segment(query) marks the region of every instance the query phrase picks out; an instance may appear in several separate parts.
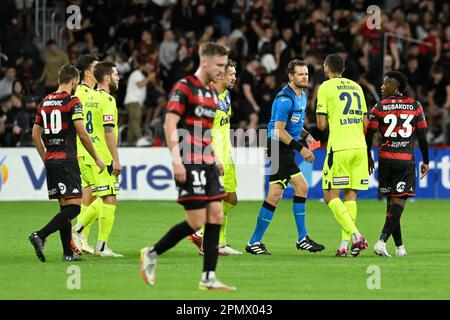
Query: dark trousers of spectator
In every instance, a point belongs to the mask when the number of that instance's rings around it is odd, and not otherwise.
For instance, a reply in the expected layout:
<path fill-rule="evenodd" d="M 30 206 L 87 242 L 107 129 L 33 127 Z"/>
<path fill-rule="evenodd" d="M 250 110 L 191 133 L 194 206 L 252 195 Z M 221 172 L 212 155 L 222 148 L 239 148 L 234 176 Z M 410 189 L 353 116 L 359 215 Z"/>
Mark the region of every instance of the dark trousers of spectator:
<path fill-rule="evenodd" d="M 142 107 L 139 103 L 135 102 L 134 103 L 130 103 L 125 105 L 125 106 L 128 111 L 128 123 L 129 125 L 127 133 L 127 142 L 130 144 L 135 144 L 137 140 L 141 138 L 142 136 L 141 126 L 142 114 Z"/>

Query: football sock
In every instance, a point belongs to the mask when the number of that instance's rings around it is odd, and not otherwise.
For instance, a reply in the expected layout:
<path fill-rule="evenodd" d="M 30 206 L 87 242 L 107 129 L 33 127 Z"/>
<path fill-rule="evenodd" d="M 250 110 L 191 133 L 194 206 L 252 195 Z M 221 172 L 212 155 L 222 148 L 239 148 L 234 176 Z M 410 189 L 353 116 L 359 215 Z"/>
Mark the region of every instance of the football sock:
<path fill-rule="evenodd" d="M 403 209 L 402 205 L 396 204 L 392 204 L 389 208 L 388 213 L 387 211 L 385 223 L 381 234 L 380 236 L 380 240 L 386 242 L 397 226 L 400 220 Z"/>
<path fill-rule="evenodd" d="M 100 212 L 99 219 L 99 229 L 98 240 L 107 242 L 109 238 L 110 234 L 112 230 L 115 218 L 115 214 L 116 206 L 114 205 L 107 204 L 103 204 Z"/>
<path fill-rule="evenodd" d="M 70 205 L 66 206 L 60 206 L 61 211 L 53 217 L 53 219 L 45 226 L 36 233 L 42 240 L 44 240 L 51 234 L 64 227 L 68 222 L 71 227 L 71 220 L 79 214 L 80 210 L 80 206 L 76 205 Z"/>
<path fill-rule="evenodd" d="M 348 246 L 350 241 L 348 240 L 342 240 L 340 245 L 339 249 L 348 249 Z"/>
<path fill-rule="evenodd" d="M 159 255 L 163 253 L 176 245 L 180 241 L 189 235 L 195 232 L 189 225 L 186 220 L 172 227 L 154 246 L 153 250 Z"/>
<path fill-rule="evenodd" d="M 293 203 L 293 212 L 297 229 L 298 233 L 298 241 L 302 240 L 307 234 L 306 223 L 305 221 L 306 217 L 306 197 L 294 196 Z"/>
<path fill-rule="evenodd" d="M 91 221 L 88 225 L 84 226 L 83 230 L 82 228 L 82 233 L 86 238 L 87 239 L 89 238 L 90 230 L 92 226 L 97 219 L 95 219 Z"/>
<path fill-rule="evenodd" d="M 276 207 L 275 207 L 266 201 L 263 204 L 262 208 L 260 210 L 257 220 L 257 224 L 254 232 L 250 240 L 249 244 L 253 245 L 254 243 L 259 242 L 262 240 L 263 236 L 269 225 L 273 217 Z"/>
<path fill-rule="evenodd" d="M 216 275 L 215 277 L 215 271 L 206 271 L 202 272 L 201 280 L 203 281 L 207 281 L 211 279 L 215 279 Z"/>
<path fill-rule="evenodd" d="M 80 233 L 88 224 L 98 218 L 101 212 L 103 202 L 102 198 L 98 197 L 96 200 L 89 205 L 84 213 L 84 215 L 79 219 L 77 224 L 75 227 L 76 232 Z"/>
<path fill-rule="evenodd" d="M 222 225 L 220 229 L 219 244 L 223 244 L 223 245 L 227 244 L 227 231 L 228 219 L 228 215 L 229 211 L 235 206 L 223 201 L 223 220 Z"/>
<path fill-rule="evenodd" d="M 335 218 L 342 228 L 346 233 L 353 234 L 357 232 L 358 231 L 353 221 L 347 208 L 344 204 L 340 198 L 333 198 L 328 204 L 329 207 L 334 215 Z"/>
<path fill-rule="evenodd" d="M 59 229 L 61 242 L 62 244 L 63 250 L 63 254 L 66 256 L 71 256 L 73 255 L 73 251 L 71 247 L 70 243 L 72 239 L 71 227 L 71 223 L 66 223 L 63 227 Z"/>
<path fill-rule="evenodd" d="M 83 204 L 81 204 L 80 209 L 80 213 L 77 218 L 77 223 L 80 222 L 80 218 L 81 220 L 84 216 L 86 211 L 86 209 L 89 207 Z"/>
<path fill-rule="evenodd" d="M 394 240 L 396 246 L 398 247 L 403 245 L 402 239 L 401 226 L 401 221 L 400 219 L 397 225 L 392 234 L 392 236 Z"/>
<path fill-rule="evenodd" d="M 218 249 L 219 237 L 220 229 L 221 225 L 208 223 L 205 226 L 205 230 L 203 243 L 204 259 L 203 268 L 203 272 L 215 271 L 218 259 Z"/>
<path fill-rule="evenodd" d="M 357 206 L 356 201 L 344 201 L 344 205 L 345 205 L 348 211 L 353 222 L 356 223 L 357 213 Z M 344 229 L 342 229 L 342 240 L 345 241 L 350 241 L 351 239 L 351 234 L 344 231 Z M 341 247 L 342 249 L 342 245 L 341 243 Z"/>

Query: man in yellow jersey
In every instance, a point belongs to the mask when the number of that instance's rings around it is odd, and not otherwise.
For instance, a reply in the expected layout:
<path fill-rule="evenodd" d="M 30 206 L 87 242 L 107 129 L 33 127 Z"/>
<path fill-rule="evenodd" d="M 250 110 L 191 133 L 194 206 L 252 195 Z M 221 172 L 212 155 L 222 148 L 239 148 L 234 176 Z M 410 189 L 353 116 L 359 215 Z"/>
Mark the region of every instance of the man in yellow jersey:
<path fill-rule="evenodd" d="M 99 108 L 97 98 L 97 92 L 95 88 L 97 82 L 94 75 L 94 69 L 99 60 L 97 56 L 93 54 L 87 54 L 79 57 L 75 64 L 76 68 L 81 72 L 81 81 L 76 90 L 75 94 L 80 100 L 83 106 L 84 121 L 87 133 L 91 136 L 93 132 L 93 126 L 94 116 L 98 111 Z M 93 174 L 89 171 L 86 163 L 92 160 L 90 156 L 82 145 L 77 137 L 77 154 L 81 175 L 83 194 L 80 214 L 77 218 L 77 223 L 86 219 L 90 221 L 92 216 L 96 218 L 99 216 L 102 204 L 100 198 L 96 199 L 93 194 L 94 182 Z M 87 241 L 90 228 L 90 224 L 84 230 L 80 241 L 75 241 L 74 249 L 92 254 L 94 253 L 94 248 L 90 247 Z M 95 141 L 91 139 L 94 146 L 95 148 Z M 74 240 L 80 240 L 75 237 Z"/>
<path fill-rule="evenodd" d="M 223 214 L 224 212 L 223 222 L 220 230 L 219 245 L 219 254 L 224 256 L 234 254 L 242 254 L 242 252 L 234 249 L 227 244 L 227 236 L 228 214 L 238 203 L 236 192 L 237 186 L 236 171 L 233 159 L 233 152 L 230 137 L 230 129 L 231 109 L 230 92 L 236 81 L 236 64 L 233 60 L 229 59 L 226 68 L 225 73 L 221 79 L 213 84 L 218 94 L 219 102 L 219 109 L 215 112 L 214 122 L 212 130 L 212 137 L 213 149 L 218 161 L 224 166 L 224 173 L 223 182 L 225 190 L 227 194 L 223 199 Z M 192 234 L 189 238 L 194 244 L 198 246 L 200 253 L 203 253 L 202 246 L 202 238 L 203 227 L 202 230 Z"/>
<path fill-rule="evenodd" d="M 357 196 L 357 190 L 368 190 L 368 165 L 367 150 L 364 133 L 367 110 L 363 92 L 361 88 L 356 82 L 342 77 L 344 69 L 344 60 L 337 54 L 332 54 L 326 57 L 324 64 L 324 70 L 329 80 L 322 83 L 318 90 L 317 107 L 316 111 L 318 128 L 323 131 L 329 126 L 329 135 L 326 158 L 324 163 L 322 177 L 322 187 L 324 191 L 324 199 L 333 213 L 337 221 L 342 227 L 342 240 L 341 245 L 335 256 L 344 257 L 348 256 L 348 246 L 351 239 L 352 241 L 350 256 L 359 256 L 360 251 L 367 248 L 368 244 L 355 225 L 357 214 L 356 200 Z M 340 198 L 340 189 L 344 189 L 344 203 Z"/>
<path fill-rule="evenodd" d="M 122 168 L 119 159 L 117 147 L 118 129 L 118 116 L 115 98 L 110 94 L 117 91 L 119 78 L 117 70 L 113 63 L 106 61 L 102 61 L 97 64 L 94 71 L 95 77 L 98 83 L 97 97 L 99 104 L 98 112 L 94 119 L 96 119 L 100 116 L 101 121 L 94 121 L 92 131 L 91 138 L 95 143 L 95 148 L 107 165 L 107 170 L 99 174 L 95 172 L 95 167 L 91 160 L 87 158 L 87 167 L 94 178 L 94 195 L 102 199 L 102 203 L 99 218 L 99 228 L 98 241 L 93 255 L 99 256 L 122 257 L 124 256 L 113 252 L 107 245 L 114 221 L 117 198 L 119 191 L 119 178 Z M 87 217 L 92 220 L 83 219 L 78 222 L 74 229 L 73 237 L 75 242 L 75 238 L 81 238 L 81 234 L 84 228 L 92 223 L 96 217 L 92 215 Z"/>

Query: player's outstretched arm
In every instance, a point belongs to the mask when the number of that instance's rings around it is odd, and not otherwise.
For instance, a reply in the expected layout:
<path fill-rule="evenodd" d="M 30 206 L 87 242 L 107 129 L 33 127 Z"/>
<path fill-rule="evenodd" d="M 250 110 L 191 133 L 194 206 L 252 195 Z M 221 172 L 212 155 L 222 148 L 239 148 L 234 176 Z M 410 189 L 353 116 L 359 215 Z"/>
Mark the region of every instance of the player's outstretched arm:
<path fill-rule="evenodd" d="M 102 159 L 99 158 L 93 146 L 85 127 L 84 122 L 82 119 L 77 119 L 73 121 L 77 134 L 79 137 L 81 142 L 84 147 L 93 158 L 100 169 L 100 174 L 105 169 L 105 165 Z"/>
<path fill-rule="evenodd" d="M 113 170 L 113 174 L 117 176 L 121 174 L 122 167 L 119 160 L 119 156 L 117 147 L 115 131 L 113 126 L 109 126 L 105 125 L 104 127 L 105 135 L 105 140 L 109 151 L 113 159 L 113 164 L 112 162 Z"/>
<path fill-rule="evenodd" d="M 182 162 L 180 155 L 179 141 L 179 137 L 177 129 L 177 125 L 180 119 L 179 115 L 169 111 L 166 115 L 164 126 L 164 130 L 167 144 L 171 154 L 172 160 L 173 169 L 174 177 L 177 182 L 184 183 L 186 180 L 186 170 Z"/>
<path fill-rule="evenodd" d="M 41 138 L 42 136 L 43 130 L 44 132 L 43 127 L 40 126 L 36 124 L 35 123 L 32 129 L 32 139 L 35 146 L 43 162 L 45 159 L 45 148 Z"/>
<path fill-rule="evenodd" d="M 420 179 L 424 178 L 428 173 L 429 169 L 429 153 L 428 144 L 426 136 L 426 128 L 418 128 L 417 130 L 417 134 L 419 145 L 421 152 L 423 160 L 423 162 L 421 165 L 421 174 Z"/>

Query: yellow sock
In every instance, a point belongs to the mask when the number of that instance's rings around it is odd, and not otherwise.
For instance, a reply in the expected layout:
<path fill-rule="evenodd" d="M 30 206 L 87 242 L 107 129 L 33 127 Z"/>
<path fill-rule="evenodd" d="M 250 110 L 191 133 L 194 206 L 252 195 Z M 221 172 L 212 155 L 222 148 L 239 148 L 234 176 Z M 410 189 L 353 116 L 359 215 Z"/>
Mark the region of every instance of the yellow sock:
<path fill-rule="evenodd" d="M 98 241 L 108 242 L 109 237 L 112 230 L 115 218 L 115 213 L 116 207 L 115 205 L 103 204 L 102 207 L 101 213 L 99 217 L 99 228 Z"/>
<path fill-rule="evenodd" d="M 346 233 L 352 234 L 358 231 L 353 221 L 347 208 L 341 200 L 340 198 L 333 198 L 328 204 L 329 207 L 333 213 L 336 219 Z"/>
<path fill-rule="evenodd" d="M 345 205 L 348 211 L 353 222 L 356 223 L 357 213 L 357 205 L 356 201 L 344 201 L 344 205 Z M 342 229 L 342 240 L 350 241 L 351 239 L 351 234 L 344 231 L 344 229 Z"/>
<path fill-rule="evenodd" d="M 85 227 L 87 226 L 97 218 L 98 218 L 101 213 L 102 206 L 103 202 L 102 198 L 98 197 L 96 200 L 89 205 L 84 213 L 84 215 L 78 220 L 78 224 L 79 223 Z"/>
<path fill-rule="evenodd" d="M 80 220 L 84 217 L 86 210 L 89 207 L 85 206 L 87 205 L 81 204 L 80 209 L 80 213 L 77 217 L 77 223 L 80 223 Z"/>
<path fill-rule="evenodd" d="M 93 220 L 84 227 L 82 231 L 82 234 L 84 234 L 87 240 L 89 238 L 90 230 L 90 229 L 95 221 L 97 220 L 95 219 Z"/>
<path fill-rule="evenodd" d="M 228 212 L 235 206 L 223 201 L 223 211 L 224 213 L 222 225 L 220 229 L 219 242 L 219 244 L 225 245 L 227 242 L 227 234 L 228 216 Z"/>

